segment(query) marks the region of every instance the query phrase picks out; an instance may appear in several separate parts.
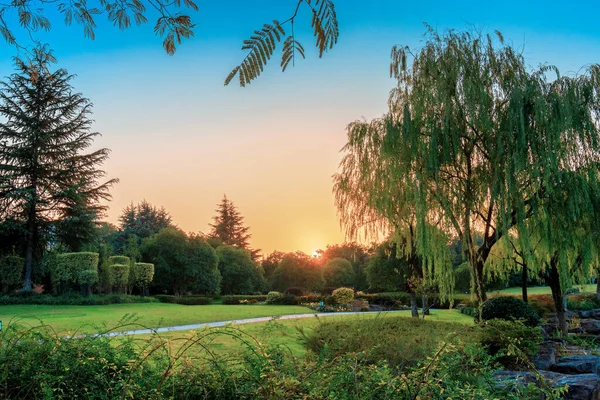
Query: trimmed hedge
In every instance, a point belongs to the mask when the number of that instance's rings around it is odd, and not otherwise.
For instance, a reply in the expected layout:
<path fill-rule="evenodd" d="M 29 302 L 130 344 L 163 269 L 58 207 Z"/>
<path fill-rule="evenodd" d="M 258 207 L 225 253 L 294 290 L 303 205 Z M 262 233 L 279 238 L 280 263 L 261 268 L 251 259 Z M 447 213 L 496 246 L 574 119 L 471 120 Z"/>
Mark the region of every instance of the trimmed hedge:
<path fill-rule="evenodd" d="M 170 295 L 157 295 L 153 297 L 163 303 L 177 304 L 184 305 L 207 305 L 212 304 L 212 299 L 208 297 L 198 296 L 179 296 L 181 297 Z"/>
<path fill-rule="evenodd" d="M 484 321 L 495 319 L 500 319 L 512 321 L 519 320 L 523 320 L 526 326 L 537 326 L 539 323 L 539 316 L 530 305 L 515 297 L 509 296 L 499 296 L 487 300 L 482 306 L 481 317 Z"/>
<path fill-rule="evenodd" d="M 0 284 L 3 291 L 7 291 L 11 288 L 21 284 L 22 282 L 22 272 L 24 263 L 24 259 L 15 254 L 3 255 L 5 256 L 0 257 Z"/>
<path fill-rule="evenodd" d="M 154 275 L 154 264 L 148 263 L 135 263 L 133 266 L 133 271 L 134 277 L 136 284 L 144 288 L 148 286 L 152 282 Z"/>
<path fill-rule="evenodd" d="M 243 304 L 250 304 L 263 303 L 267 301 L 267 295 L 229 295 L 227 296 L 222 296 L 222 304 L 230 305 Z"/>
<path fill-rule="evenodd" d="M 79 272 L 78 282 L 82 285 L 92 285 L 98 282 L 98 271 L 96 270 L 90 269 L 88 270 L 83 270 Z"/>
<path fill-rule="evenodd" d="M 90 297 L 77 294 L 71 294 L 58 296 L 54 296 L 47 294 L 37 295 L 33 294 L 28 296 L 7 296 L 9 295 L 0 296 L 0 305 L 88 305 L 98 305 L 121 304 L 146 303 L 158 302 L 158 300 L 151 297 L 147 297 L 123 295 L 111 294 L 113 295 L 93 295 Z"/>
<path fill-rule="evenodd" d="M 56 261 L 54 264 L 54 270 L 51 271 L 52 279 L 55 284 L 71 282 L 74 283 L 81 283 L 79 280 L 81 271 L 92 270 L 98 270 L 99 254 L 91 252 L 78 252 L 76 253 L 68 253 L 58 254 L 56 257 Z"/>
<path fill-rule="evenodd" d="M 109 266 L 112 265 L 118 264 L 125 265 L 130 265 L 131 262 L 129 257 L 125 256 L 120 256 L 116 255 L 118 256 L 111 256 L 108 258 L 108 262 Z"/>
<path fill-rule="evenodd" d="M 344 304 L 348 304 L 354 300 L 354 290 L 350 288 L 345 287 L 341 287 L 333 291 L 332 295 L 336 302 L 336 303 L 341 305 Z"/>

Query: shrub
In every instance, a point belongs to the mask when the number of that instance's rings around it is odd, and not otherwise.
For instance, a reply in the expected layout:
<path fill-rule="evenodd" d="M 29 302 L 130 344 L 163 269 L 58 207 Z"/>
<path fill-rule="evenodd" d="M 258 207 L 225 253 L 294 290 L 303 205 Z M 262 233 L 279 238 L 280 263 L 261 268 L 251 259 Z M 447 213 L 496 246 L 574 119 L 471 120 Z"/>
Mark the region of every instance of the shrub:
<path fill-rule="evenodd" d="M 290 287 L 285 290 L 284 294 L 287 294 L 295 296 L 301 296 L 304 294 L 304 290 L 300 288 L 296 287 Z"/>
<path fill-rule="evenodd" d="M 121 256 L 117 255 L 118 256 L 111 256 L 108 258 L 108 262 L 109 266 L 112 265 L 118 264 L 125 265 L 130 265 L 131 262 L 129 257 L 125 256 Z"/>
<path fill-rule="evenodd" d="M 113 264 L 109 267 L 111 271 L 112 280 L 115 286 L 122 292 L 124 291 L 128 283 L 129 274 L 130 266 L 127 264 Z"/>
<path fill-rule="evenodd" d="M 271 304 L 278 304 L 284 296 L 282 293 L 275 291 L 270 291 L 269 293 L 268 291 L 266 303 Z"/>
<path fill-rule="evenodd" d="M 550 314 L 556 311 L 555 308 L 553 299 L 551 293 L 546 295 L 528 295 L 528 303 L 534 310 L 538 315 L 542 317 L 546 317 Z"/>
<path fill-rule="evenodd" d="M 184 296 L 162 295 L 157 295 L 153 297 L 163 303 L 179 304 L 184 305 L 205 305 L 212 304 L 212 299 L 208 297 L 198 296 Z"/>
<path fill-rule="evenodd" d="M 94 295 L 90 297 L 81 295 L 77 293 L 73 293 L 56 296 L 46 294 L 38 295 L 32 293 L 27 296 L 16 295 L 8 296 L 10 295 L 0 296 L 0 305 L 89 305 L 127 304 L 138 303 L 144 303 L 157 302 L 158 300 L 151 297 L 132 296 L 115 294 L 111 295 Z"/>
<path fill-rule="evenodd" d="M 230 295 L 228 296 L 222 296 L 222 303 L 227 305 L 248 304 L 253 304 L 266 302 L 268 297 L 264 295 Z"/>
<path fill-rule="evenodd" d="M 463 306 L 465 307 L 460 307 L 459 310 L 461 313 L 472 317 L 476 319 L 479 319 L 477 318 L 478 314 L 478 309 L 477 307 Z"/>
<path fill-rule="evenodd" d="M 500 319 L 492 319 L 487 321 L 482 331 L 481 342 L 487 349 L 491 355 L 496 356 L 499 362 L 507 369 L 528 369 L 530 363 L 529 358 L 537 353 L 538 347 L 543 339 L 540 329 L 524 325 L 521 321 L 511 321 Z"/>
<path fill-rule="evenodd" d="M 597 297 L 595 293 L 586 293 L 584 294 L 580 294 L 569 296 L 567 298 L 567 308 L 571 310 L 575 310 L 579 311 L 595 309 L 600 307 L 600 301 Z"/>
<path fill-rule="evenodd" d="M 98 271 L 96 270 L 84 270 L 79 272 L 79 276 L 78 280 L 80 284 L 85 285 L 93 285 L 98 282 Z"/>
<path fill-rule="evenodd" d="M 19 285 L 22 281 L 22 271 L 24 263 L 24 259 L 14 254 L 0 256 L 0 284 L 4 293 L 15 287 Z"/>
<path fill-rule="evenodd" d="M 471 288 L 471 275 L 470 266 L 469 262 L 465 262 L 457 267 L 454 271 L 455 285 L 455 290 L 459 291 L 462 293 L 466 293 L 470 292 Z"/>
<path fill-rule="evenodd" d="M 81 271 L 90 270 L 97 270 L 99 258 L 99 254 L 90 252 L 80 252 L 76 253 L 65 253 L 57 255 L 55 262 L 51 263 L 52 268 L 51 273 L 53 283 L 58 286 L 68 283 L 72 283 L 83 284 L 77 280 L 79 280 Z"/>
<path fill-rule="evenodd" d="M 481 317 L 484 321 L 493 319 L 516 320 L 523 320 L 525 325 L 530 326 L 537 326 L 539 323 L 539 316 L 530 305 L 517 298 L 510 296 L 500 296 L 489 299 L 483 304 Z"/>
<path fill-rule="evenodd" d="M 344 304 L 349 304 L 354 298 L 354 290 L 350 288 L 342 287 L 333 291 L 332 295 L 336 302 L 336 303 L 341 305 Z"/>
<path fill-rule="evenodd" d="M 135 283 L 140 286 L 144 291 L 152 281 L 154 276 L 154 264 L 148 263 L 135 263 L 133 266 L 133 272 Z"/>

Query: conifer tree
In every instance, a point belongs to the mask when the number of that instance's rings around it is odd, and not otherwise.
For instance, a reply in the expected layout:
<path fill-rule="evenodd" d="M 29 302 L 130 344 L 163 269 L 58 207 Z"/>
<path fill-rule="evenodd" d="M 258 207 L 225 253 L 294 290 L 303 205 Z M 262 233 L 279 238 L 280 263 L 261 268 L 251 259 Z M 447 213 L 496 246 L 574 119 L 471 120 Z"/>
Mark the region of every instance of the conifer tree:
<path fill-rule="evenodd" d="M 103 208 L 97 205 L 100 200 L 109 198 L 109 189 L 117 180 L 101 181 L 105 173 L 97 167 L 107 159 L 110 150 L 104 148 L 88 153 L 83 153 L 99 134 L 91 131 L 91 102 L 79 93 L 74 92 L 70 82 L 75 78 L 63 69 L 50 71 L 51 63 L 57 61 L 45 47 L 37 47 L 31 60 L 15 59 L 17 72 L 0 83 L 0 114 L 3 118 L 0 129 L 0 198 L 11 198 L 11 208 L 15 214 L 22 215 L 26 223 L 26 241 L 24 275 L 24 289 L 29 290 L 32 285 L 31 273 L 35 255 L 33 251 L 39 247 L 40 227 L 55 219 L 76 199 L 98 210 Z"/>
<path fill-rule="evenodd" d="M 257 258 L 259 250 L 254 250 L 250 248 L 249 243 L 251 236 L 249 232 L 249 227 L 244 226 L 244 218 L 238 210 L 231 200 L 227 199 L 225 194 L 216 210 L 217 215 L 213 219 L 214 223 L 210 224 L 211 230 L 209 234 L 209 238 L 217 239 L 226 245 L 245 249 L 251 253 L 253 260 Z"/>

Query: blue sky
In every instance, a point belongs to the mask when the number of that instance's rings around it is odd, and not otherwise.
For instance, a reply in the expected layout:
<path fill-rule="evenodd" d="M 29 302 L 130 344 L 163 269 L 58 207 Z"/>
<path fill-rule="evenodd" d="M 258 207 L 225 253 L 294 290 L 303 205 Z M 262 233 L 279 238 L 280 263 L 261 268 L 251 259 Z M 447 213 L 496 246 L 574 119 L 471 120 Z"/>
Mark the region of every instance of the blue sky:
<path fill-rule="evenodd" d="M 63 27 L 60 19 L 53 18 L 53 31 L 39 37 L 53 48 L 61 66 L 78 76 L 73 85 L 94 103 L 95 129 L 103 134 L 96 145 L 112 148 L 112 157 L 104 166 L 110 176 L 122 179 L 114 189 L 108 220 L 114 221 L 125 204 L 146 199 L 154 204 L 165 206 L 185 231 L 206 231 L 217 202 L 225 192 L 238 205 L 253 233 L 253 245 L 268 252 L 276 249 L 287 251 L 299 249 L 307 252 L 344 240 L 334 211 L 330 177 L 336 171 L 345 137 L 345 126 L 356 119 L 377 117 L 386 111 L 387 95 L 394 83 L 388 76 L 389 52 L 395 43 L 418 48 L 424 35 L 423 21 L 441 30 L 451 28 L 462 30 L 474 27 L 485 32 L 501 31 L 506 39 L 522 50 L 528 64 L 534 66 L 547 62 L 557 65 L 564 74 L 600 60 L 600 31 L 597 21 L 600 10 L 599 2 L 512 1 L 422 2 L 335 0 L 340 24 L 340 43 L 320 61 L 314 48 L 308 13 L 300 15 L 298 35 L 307 50 L 307 58 L 282 75 L 276 58 L 257 81 L 246 88 L 222 85 L 227 73 L 245 56 L 240 50 L 241 42 L 266 21 L 287 19 L 295 6 L 296 0 L 198 1 L 199 11 L 191 14 L 197 25 L 196 37 L 181 44 L 175 56 L 167 56 L 161 48 L 161 39 L 152 33 L 153 22 L 123 32 L 100 20 L 95 42 L 84 38 L 80 26 Z M 1 51 L 0 76 L 10 74 L 15 50 L 3 44 Z"/>

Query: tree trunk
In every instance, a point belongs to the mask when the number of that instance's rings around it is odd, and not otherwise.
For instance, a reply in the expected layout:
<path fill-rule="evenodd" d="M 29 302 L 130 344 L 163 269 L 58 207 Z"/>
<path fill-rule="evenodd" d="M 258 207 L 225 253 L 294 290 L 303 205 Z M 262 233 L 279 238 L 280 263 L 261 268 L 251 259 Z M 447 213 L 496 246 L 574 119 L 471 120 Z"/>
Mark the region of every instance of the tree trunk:
<path fill-rule="evenodd" d="M 24 271 L 23 280 L 24 278 L 23 288 L 24 292 L 32 289 L 32 270 L 34 247 L 34 243 L 36 223 L 36 208 L 35 201 L 32 201 L 29 207 L 28 213 L 27 230 L 27 236 L 26 253 Z M 35 198 L 35 192 L 34 195 Z"/>
<path fill-rule="evenodd" d="M 551 289 L 554 305 L 555 305 L 558 322 L 559 330 L 562 337 L 566 337 L 568 330 L 565 316 L 564 299 L 564 294 L 562 290 L 560 280 L 557 263 L 558 263 L 558 257 L 554 256 L 551 260 L 550 265 L 550 271 L 549 278 L 547 278 L 547 282 Z"/>
<path fill-rule="evenodd" d="M 474 290 L 474 294 L 476 299 L 479 304 L 483 304 L 487 299 L 487 294 L 485 288 L 485 283 L 483 273 L 484 265 L 484 261 L 480 260 L 475 261 L 475 265 L 472 266 Z"/>
<path fill-rule="evenodd" d="M 411 313 L 413 318 L 419 318 L 419 314 L 417 305 L 416 296 L 416 295 L 413 290 L 410 293 Z"/>
<path fill-rule="evenodd" d="M 422 296 L 422 316 L 424 320 L 426 315 L 430 315 L 429 308 L 428 299 L 426 295 L 424 293 Z"/>
<path fill-rule="evenodd" d="M 528 301 L 527 283 L 528 281 L 528 268 L 526 263 L 524 262 L 522 266 L 522 299 L 526 304 Z"/>
<path fill-rule="evenodd" d="M 600 275 L 595 279 L 597 279 L 596 296 L 599 301 L 600 299 Z"/>

